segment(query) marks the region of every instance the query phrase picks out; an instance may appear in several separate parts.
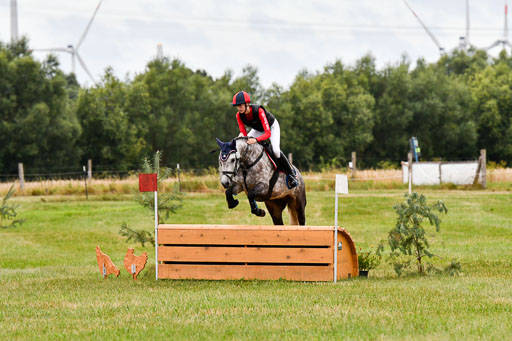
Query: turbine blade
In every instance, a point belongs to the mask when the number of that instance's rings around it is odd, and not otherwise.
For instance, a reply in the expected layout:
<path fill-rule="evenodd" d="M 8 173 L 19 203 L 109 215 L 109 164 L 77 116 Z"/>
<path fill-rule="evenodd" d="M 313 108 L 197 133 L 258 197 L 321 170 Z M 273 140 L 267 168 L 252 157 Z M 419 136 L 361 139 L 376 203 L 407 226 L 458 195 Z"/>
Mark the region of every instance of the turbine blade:
<path fill-rule="evenodd" d="M 84 69 L 91 79 L 93 83 L 93 84 L 97 84 L 96 83 L 92 75 L 89 71 L 84 62 L 78 53 L 79 52 L 75 52 L 75 54 L 79 62 L 83 69 Z"/>
<path fill-rule="evenodd" d="M 94 19 L 98 11 L 103 0 L 100 0 L 89 22 L 80 39 L 76 46 L 76 50 L 78 50 L 78 49 L 84 40 L 87 34 Z"/>
<path fill-rule="evenodd" d="M 422 21 L 419 17 L 414 11 L 411 6 L 410 6 L 406 0 L 403 0 L 405 4 L 413 14 L 424 29 L 438 48 L 441 54 L 443 54 L 444 50 L 444 49 L 436 38 L 428 28 Z"/>
<path fill-rule="evenodd" d="M 502 40 L 498 40 L 496 41 L 484 50 L 489 50 L 503 43 L 503 41 Z"/>
<path fill-rule="evenodd" d="M 33 51 L 42 51 L 59 52 L 70 52 L 69 49 L 65 48 L 48 48 L 44 49 L 33 49 Z"/>

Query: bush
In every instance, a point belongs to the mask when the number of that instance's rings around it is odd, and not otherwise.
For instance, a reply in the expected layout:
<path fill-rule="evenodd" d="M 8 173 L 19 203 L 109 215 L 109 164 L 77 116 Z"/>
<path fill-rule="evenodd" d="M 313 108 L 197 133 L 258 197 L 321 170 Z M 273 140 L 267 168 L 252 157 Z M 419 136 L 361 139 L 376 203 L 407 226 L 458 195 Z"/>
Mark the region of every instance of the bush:
<path fill-rule="evenodd" d="M 374 269 L 380 265 L 381 261 L 381 256 L 380 251 L 381 253 L 382 246 L 380 245 L 377 249 L 376 251 L 372 250 L 366 251 L 362 251 L 360 247 L 360 251 L 358 254 L 358 266 L 360 271 L 368 271 Z"/>
<path fill-rule="evenodd" d="M 0 228 L 6 228 L 20 226 L 24 221 L 20 219 L 16 219 L 17 215 L 16 210 L 18 206 L 9 204 L 8 201 L 14 194 L 15 192 L 14 188 L 14 184 L 13 184 L 3 199 L 0 208 Z"/>
<path fill-rule="evenodd" d="M 397 221 L 394 229 L 389 232 L 388 239 L 391 250 L 391 259 L 395 272 L 399 275 L 410 266 L 412 262 L 415 262 L 419 273 L 425 273 L 424 256 L 431 257 L 434 255 L 429 251 L 429 242 L 426 236 L 426 232 L 422 225 L 425 218 L 429 220 L 429 224 L 435 226 L 436 233 L 440 231 L 440 225 L 441 221 L 434 212 L 447 213 L 448 211 L 442 200 L 428 206 L 426 197 L 415 192 L 411 194 L 405 194 L 406 201 L 392 206 L 398 215 Z M 446 272 L 453 274 L 460 272 L 460 264 L 452 260 L 452 264 L 446 268 Z M 434 272 L 435 268 L 429 264 L 427 271 Z"/>

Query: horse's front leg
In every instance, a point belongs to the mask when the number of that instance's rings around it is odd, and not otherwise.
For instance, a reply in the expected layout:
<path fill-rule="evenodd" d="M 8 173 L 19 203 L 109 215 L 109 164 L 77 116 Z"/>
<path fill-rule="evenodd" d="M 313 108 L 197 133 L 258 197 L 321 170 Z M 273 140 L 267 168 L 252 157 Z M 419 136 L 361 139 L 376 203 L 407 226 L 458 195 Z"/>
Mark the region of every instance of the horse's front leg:
<path fill-rule="evenodd" d="M 265 211 L 259 208 L 258 207 L 255 199 L 258 194 L 262 193 L 263 189 L 264 191 L 265 185 L 263 184 L 258 184 L 252 188 L 248 193 L 247 195 L 251 209 L 251 213 L 255 215 L 260 217 L 264 217 L 265 215 Z"/>
<path fill-rule="evenodd" d="M 228 188 L 225 192 L 226 199 L 228 204 L 228 208 L 231 209 L 235 208 L 239 203 L 240 202 L 236 199 L 234 199 L 233 195 L 235 195 L 239 193 L 240 191 L 240 187 L 235 182 L 235 184 L 229 187 Z"/>

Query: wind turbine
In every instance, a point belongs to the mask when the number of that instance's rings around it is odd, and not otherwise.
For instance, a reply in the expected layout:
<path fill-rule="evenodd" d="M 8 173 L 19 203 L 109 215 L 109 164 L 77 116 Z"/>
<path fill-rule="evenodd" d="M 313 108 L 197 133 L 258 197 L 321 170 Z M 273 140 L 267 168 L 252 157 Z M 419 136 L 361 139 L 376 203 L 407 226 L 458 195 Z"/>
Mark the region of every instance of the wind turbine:
<path fill-rule="evenodd" d="M 415 12 L 412 8 L 407 1 L 408 0 L 403 0 L 405 4 L 416 18 L 421 25 L 432 40 L 438 48 L 441 55 L 443 55 L 445 53 L 445 49 L 441 45 L 437 39 L 433 34 L 423 22 Z"/>
<path fill-rule="evenodd" d="M 17 4 L 16 0 L 11 0 L 10 3 L 11 24 L 11 43 L 15 44 L 18 40 L 18 27 Z"/>
<path fill-rule="evenodd" d="M 499 39 L 497 40 L 492 44 L 488 47 L 487 46 L 486 50 L 489 50 L 499 45 L 503 45 L 503 49 L 507 46 L 511 48 L 512 48 L 512 45 L 510 41 L 509 43 L 508 36 L 508 22 L 507 18 L 508 12 L 508 6 L 507 1 L 505 1 L 504 14 L 504 32 L 503 39 Z"/>
<path fill-rule="evenodd" d="M 469 51 L 469 49 L 475 47 L 469 42 L 470 29 L 469 0 L 466 0 L 466 32 L 465 36 L 461 36 L 459 39 L 459 43 L 458 47 L 453 48 L 450 52 L 457 50 Z M 405 4 L 417 19 L 434 42 L 439 49 L 441 55 L 445 54 L 445 49 L 442 47 L 437 39 L 433 34 L 421 20 L 417 14 L 414 11 L 406 0 L 403 0 Z"/>
<path fill-rule="evenodd" d="M 98 11 L 103 0 L 100 0 L 90 20 L 76 46 L 70 44 L 66 47 L 51 48 L 43 49 L 33 49 L 36 51 L 64 52 L 70 53 L 72 62 L 72 72 L 76 75 L 75 57 L 81 66 L 89 76 L 94 84 L 96 84 L 94 78 L 88 69 L 80 55 L 79 56 L 78 50 L 85 39 L 93 21 Z"/>

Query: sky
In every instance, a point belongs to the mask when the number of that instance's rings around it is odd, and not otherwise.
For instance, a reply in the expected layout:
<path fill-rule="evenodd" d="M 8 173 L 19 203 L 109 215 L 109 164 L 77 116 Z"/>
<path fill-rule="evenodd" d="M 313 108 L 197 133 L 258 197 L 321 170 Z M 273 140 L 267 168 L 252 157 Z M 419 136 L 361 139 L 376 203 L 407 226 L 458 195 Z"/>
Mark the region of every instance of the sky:
<path fill-rule="evenodd" d="M 89 31 L 78 52 L 96 80 L 100 80 L 106 67 L 112 67 L 116 75 L 122 79 L 144 72 L 147 63 L 157 56 L 157 44 L 162 43 L 164 56 L 180 59 L 188 68 L 204 70 L 216 79 L 229 70 L 235 77 L 241 75 L 244 67 L 250 65 L 257 68 L 261 84 L 266 88 L 275 83 L 286 88 L 292 84 L 297 74 L 302 71 L 321 72 L 325 66 L 339 60 L 349 66 L 369 52 L 375 57 L 378 69 L 398 63 L 404 54 L 414 63 L 419 57 L 434 63 L 439 57 L 439 50 L 402 0 L 198 0 L 194 1 L 160 0 L 103 0 Z M 99 2 L 98 0 L 17 0 L 19 35 L 27 36 L 33 49 L 60 47 L 78 43 Z M 466 31 L 466 0 L 408 0 L 409 4 L 446 50 L 455 48 Z M 504 0 L 469 0 L 470 16 L 470 42 L 477 47 L 486 47 L 504 36 Z M 0 0 L 0 42 L 10 42 L 10 0 Z M 93 83 L 77 62 L 76 72 L 79 83 L 88 87 Z M 71 72 L 71 58 L 69 53 L 56 53 L 65 72 Z M 34 51 L 34 56 L 43 61 L 47 52 Z M 490 55 L 497 55 L 502 48 L 493 48 Z"/>

